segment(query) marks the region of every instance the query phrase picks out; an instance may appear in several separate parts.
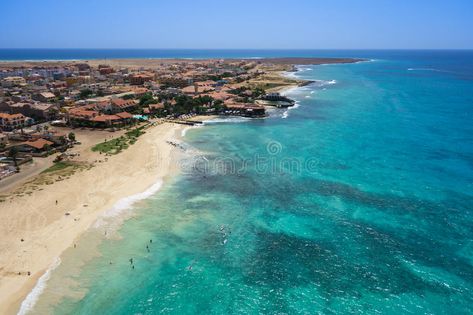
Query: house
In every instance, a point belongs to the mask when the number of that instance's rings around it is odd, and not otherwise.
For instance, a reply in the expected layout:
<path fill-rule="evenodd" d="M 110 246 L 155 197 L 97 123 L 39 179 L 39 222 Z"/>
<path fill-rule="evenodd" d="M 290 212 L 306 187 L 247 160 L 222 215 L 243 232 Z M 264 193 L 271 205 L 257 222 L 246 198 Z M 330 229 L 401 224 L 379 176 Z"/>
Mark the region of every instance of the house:
<path fill-rule="evenodd" d="M 3 130 L 8 130 L 8 131 L 16 129 L 22 128 L 32 123 L 32 119 L 23 115 L 24 114 L 16 114 L 0 113 L 0 128 Z"/>
<path fill-rule="evenodd" d="M 154 74 L 148 73 L 138 73 L 136 74 L 132 74 L 129 76 L 129 80 L 131 85 L 143 85 L 145 82 L 154 80 L 155 78 Z"/>
<path fill-rule="evenodd" d="M 50 149 L 54 143 L 50 141 L 46 140 L 42 138 L 40 138 L 33 141 L 29 141 L 25 142 L 18 146 L 19 151 L 25 152 L 38 153 L 46 151 Z"/>
<path fill-rule="evenodd" d="M 26 103 L 13 103 L 8 105 L 8 110 L 6 110 L 2 104 L 2 110 L 7 111 L 13 114 L 19 113 L 29 117 L 31 117 L 37 120 L 49 120 L 53 119 L 56 114 L 57 114 L 58 110 L 57 106 L 53 104 L 39 103 Z"/>
<path fill-rule="evenodd" d="M 121 117 L 117 115 L 100 115 L 91 119 L 91 123 L 92 121 L 96 127 L 102 127 L 102 128 L 115 126 L 119 126 L 125 123 L 127 121 Z"/>
<path fill-rule="evenodd" d="M 69 111 L 67 116 L 68 120 L 69 123 L 73 124 L 73 125 L 77 123 L 78 124 L 86 123 L 90 121 L 95 117 L 99 115 L 98 111 L 83 109 L 80 107 L 78 108 L 74 108 L 70 110 Z"/>
<path fill-rule="evenodd" d="M 49 92 L 40 92 L 42 93 L 38 93 L 34 95 L 33 96 L 33 100 L 44 102 L 49 102 L 55 100 L 56 97 L 53 93 Z"/>
<path fill-rule="evenodd" d="M 10 76 L 12 77 L 7 77 L 2 80 L 1 82 L 1 86 L 7 88 L 9 88 L 17 86 L 22 86 L 26 85 L 26 81 L 23 77 L 17 76 Z"/>
<path fill-rule="evenodd" d="M 122 112 L 114 114 L 120 118 L 121 118 L 121 123 L 127 124 L 131 122 L 133 119 L 133 115 L 127 112 Z"/>
<path fill-rule="evenodd" d="M 101 75 L 105 75 L 110 74 L 114 72 L 114 69 L 107 65 L 99 65 L 98 68 L 99 72 Z"/>
<path fill-rule="evenodd" d="M 144 110 L 145 115 L 146 114 L 154 114 L 163 112 L 165 109 L 165 107 L 163 103 L 158 103 L 160 104 L 150 104 L 147 109 L 146 107 Z"/>
<path fill-rule="evenodd" d="M 115 98 L 110 101 L 112 107 L 112 111 L 115 112 L 132 111 L 137 108 L 137 102 L 134 100 L 126 100 L 118 98 Z"/>
<path fill-rule="evenodd" d="M 230 99 L 235 97 L 235 95 L 228 93 L 224 91 L 215 91 L 208 93 L 200 95 L 203 96 L 209 96 L 216 100 L 226 101 Z"/>
<path fill-rule="evenodd" d="M 194 95 L 198 94 L 198 91 L 199 89 L 197 84 L 193 85 L 187 86 L 181 89 L 182 93 L 186 94 L 187 95 Z"/>

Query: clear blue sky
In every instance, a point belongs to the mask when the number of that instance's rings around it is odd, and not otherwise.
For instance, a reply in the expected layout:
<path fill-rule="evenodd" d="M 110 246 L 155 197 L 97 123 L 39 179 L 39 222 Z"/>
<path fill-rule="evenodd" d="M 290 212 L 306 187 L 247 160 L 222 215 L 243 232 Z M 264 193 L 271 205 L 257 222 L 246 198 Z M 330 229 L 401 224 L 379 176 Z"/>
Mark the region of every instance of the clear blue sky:
<path fill-rule="evenodd" d="M 308 49 L 341 48 L 353 49 L 376 48 L 473 48 L 473 0 L 219 0 L 13 0 L 0 0 L 0 48 L 223 48 L 275 48 L 286 49 L 297 48 Z"/>

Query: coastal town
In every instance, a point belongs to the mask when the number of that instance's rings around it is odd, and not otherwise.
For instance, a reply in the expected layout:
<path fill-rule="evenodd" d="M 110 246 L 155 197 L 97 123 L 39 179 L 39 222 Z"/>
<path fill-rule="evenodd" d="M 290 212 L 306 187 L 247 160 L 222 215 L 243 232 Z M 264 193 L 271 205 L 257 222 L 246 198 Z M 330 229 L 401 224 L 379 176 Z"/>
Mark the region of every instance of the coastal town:
<path fill-rule="evenodd" d="M 292 106 L 294 102 L 278 93 L 270 92 L 278 88 L 301 83 L 278 75 L 268 79 L 268 73 L 285 70 L 295 70 L 292 65 L 280 65 L 254 60 L 202 60 L 196 61 L 164 60 L 151 65 L 133 66 L 103 62 L 38 62 L 30 65 L 26 64 L 4 63 L 0 67 L 0 181 L 21 171 L 22 165 L 30 163 L 34 159 L 41 159 L 56 154 L 55 162 L 59 162 L 68 157 L 67 150 L 81 142 L 77 137 L 77 130 L 118 132 L 153 123 L 170 122 L 184 124 L 195 124 L 194 116 L 214 115 L 241 116 L 257 118 L 266 116 L 266 106 L 284 107 Z"/>

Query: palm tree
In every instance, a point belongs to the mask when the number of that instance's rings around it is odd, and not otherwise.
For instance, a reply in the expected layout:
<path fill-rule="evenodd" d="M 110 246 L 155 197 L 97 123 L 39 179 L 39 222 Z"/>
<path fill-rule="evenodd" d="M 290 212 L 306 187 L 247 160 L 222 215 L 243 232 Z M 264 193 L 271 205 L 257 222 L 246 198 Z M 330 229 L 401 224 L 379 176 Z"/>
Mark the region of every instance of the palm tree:
<path fill-rule="evenodd" d="M 8 156 L 13 159 L 14 165 L 17 169 L 17 171 L 19 171 L 18 164 L 17 165 L 17 160 L 18 154 L 19 152 L 17 147 L 12 147 L 9 149 Z"/>

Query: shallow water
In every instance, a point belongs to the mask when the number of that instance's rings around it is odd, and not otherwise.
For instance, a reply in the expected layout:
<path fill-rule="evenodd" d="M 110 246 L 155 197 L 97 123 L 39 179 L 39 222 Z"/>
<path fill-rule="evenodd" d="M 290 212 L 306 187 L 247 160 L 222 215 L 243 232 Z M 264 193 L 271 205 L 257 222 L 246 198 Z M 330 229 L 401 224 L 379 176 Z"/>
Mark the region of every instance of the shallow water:
<path fill-rule="evenodd" d="M 53 274 L 35 309 L 35 313 L 76 314 L 307 313 L 363 313 L 469 314 L 473 303 L 473 123 L 473 52 L 414 52 L 362 53 L 375 61 L 348 65 L 304 66 L 297 76 L 318 81 L 312 85 L 289 92 L 300 104 L 296 109 L 271 111 L 270 118 L 231 123 L 219 122 L 186 131 L 186 142 L 202 155 L 189 156 L 182 165 L 182 174 L 164 186 L 160 192 L 136 205 L 125 223 L 117 231 L 104 225 L 88 233 L 78 244 L 79 251 L 69 251 Z"/>

